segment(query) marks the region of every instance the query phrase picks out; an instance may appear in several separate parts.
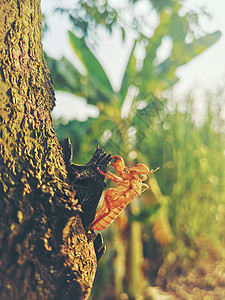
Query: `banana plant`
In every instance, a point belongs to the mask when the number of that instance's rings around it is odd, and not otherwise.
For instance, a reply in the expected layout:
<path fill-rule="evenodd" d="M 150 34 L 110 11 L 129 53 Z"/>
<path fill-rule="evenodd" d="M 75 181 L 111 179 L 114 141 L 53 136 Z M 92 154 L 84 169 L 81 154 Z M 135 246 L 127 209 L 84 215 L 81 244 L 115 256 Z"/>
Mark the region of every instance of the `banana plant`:
<path fill-rule="evenodd" d="M 158 12 L 160 21 L 153 36 L 147 39 L 139 36 L 134 42 L 123 77 L 119 91 L 114 91 L 108 78 L 102 66 L 84 40 L 79 38 L 72 32 L 68 32 L 70 43 L 76 55 L 86 71 L 82 74 L 75 66 L 65 58 L 58 60 L 46 56 L 47 63 L 53 75 L 55 90 L 65 91 L 86 99 L 88 104 L 96 105 L 99 110 L 99 117 L 82 123 L 83 137 L 80 141 L 79 150 L 76 154 L 76 162 L 87 161 L 97 144 L 102 145 L 107 152 L 120 155 L 125 158 L 128 165 L 140 161 L 151 166 L 152 162 L 149 150 L 152 133 L 155 129 L 155 123 L 161 119 L 165 102 L 162 98 L 162 92 L 171 87 L 178 81 L 175 72 L 178 67 L 188 62 L 194 57 L 200 54 L 219 39 L 221 33 L 217 32 L 205 35 L 198 39 L 193 38 L 189 44 L 185 43 L 186 37 L 191 31 L 187 15 L 181 17 L 178 13 L 180 5 L 171 6 L 171 11 L 162 6 L 158 7 Z M 131 227 L 129 240 L 131 245 L 134 245 L 134 237 L 140 246 L 142 240 L 140 226 L 140 222 L 148 221 L 157 223 L 162 233 L 166 236 L 169 231 L 171 239 L 167 242 L 172 242 L 174 238 L 167 216 L 169 197 L 165 202 L 162 194 L 169 192 L 163 190 L 163 180 L 154 180 L 155 188 L 164 192 L 155 193 L 155 209 L 145 209 L 145 214 L 141 211 L 130 218 Z M 168 56 L 164 61 L 160 61 L 157 53 L 166 37 L 171 43 L 171 50 Z M 142 250 L 141 246 L 137 249 L 131 249 L 131 257 L 139 257 L 136 261 L 132 260 L 130 266 L 131 274 L 135 274 L 134 270 L 140 267 L 140 261 L 142 257 Z M 142 67 L 137 69 L 137 58 L 134 52 L 141 43 L 145 50 L 146 54 L 142 62 Z M 132 288 L 141 284 L 135 276 L 131 276 L 127 285 L 132 297 L 136 297 L 138 289 Z M 61 132 L 66 125 L 58 124 L 55 131 Z M 116 229 L 113 236 L 116 244 L 120 238 Z M 155 162 L 159 167 L 162 159 Z M 121 277 L 118 286 L 122 286 Z M 75 122 L 72 126 L 80 126 Z M 167 229 L 162 229 L 166 223 Z M 117 294 L 122 292 L 120 287 Z M 166 237 L 160 239 L 165 241 Z M 70 136 L 72 141 L 74 136 Z M 149 206 L 153 204 L 147 202 Z M 155 238 L 157 239 L 157 232 Z"/>

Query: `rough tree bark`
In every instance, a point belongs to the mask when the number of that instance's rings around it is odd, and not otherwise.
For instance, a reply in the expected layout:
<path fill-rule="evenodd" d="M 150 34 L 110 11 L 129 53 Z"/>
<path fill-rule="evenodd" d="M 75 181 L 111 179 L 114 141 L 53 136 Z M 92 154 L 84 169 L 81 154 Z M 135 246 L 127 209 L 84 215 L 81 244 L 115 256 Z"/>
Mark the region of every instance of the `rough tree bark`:
<path fill-rule="evenodd" d="M 67 181 L 67 174 L 60 146 L 55 133 L 51 117 L 51 111 L 54 105 L 54 92 L 50 75 L 45 63 L 41 41 L 42 33 L 42 17 L 40 7 L 40 0 L 0 0 L 0 59 L 1 63 L 0 76 L 0 299 L 87 299 L 91 289 L 97 266 L 96 257 L 92 241 L 88 241 L 78 211 L 76 198 Z"/>

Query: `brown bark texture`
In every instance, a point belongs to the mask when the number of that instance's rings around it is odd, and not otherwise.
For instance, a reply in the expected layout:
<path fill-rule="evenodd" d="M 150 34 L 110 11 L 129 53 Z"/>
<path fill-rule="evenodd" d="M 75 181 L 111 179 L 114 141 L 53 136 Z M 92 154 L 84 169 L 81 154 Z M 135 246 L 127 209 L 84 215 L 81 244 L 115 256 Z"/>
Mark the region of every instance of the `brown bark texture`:
<path fill-rule="evenodd" d="M 51 119 L 51 111 L 54 105 L 54 92 L 51 77 L 45 63 L 41 41 L 42 35 L 42 18 L 40 6 L 40 0 L 0 0 L 0 149 L 0 299 L 87 299 L 90 292 L 95 275 L 97 263 L 92 240 L 88 240 L 79 215 L 76 197 L 67 180 L 67 174 L 61 148 L 58 142 Z"/>

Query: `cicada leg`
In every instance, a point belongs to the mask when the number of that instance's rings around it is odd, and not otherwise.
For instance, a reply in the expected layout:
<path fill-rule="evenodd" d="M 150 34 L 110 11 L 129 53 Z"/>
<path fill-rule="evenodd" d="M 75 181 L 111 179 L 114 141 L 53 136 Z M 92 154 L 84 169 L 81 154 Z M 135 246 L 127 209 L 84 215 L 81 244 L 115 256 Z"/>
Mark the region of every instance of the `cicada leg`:
<path fill-rule="evenodd" d="M 142 183 L 142 184 L 142 189 L 141 193 L 142 193 L 150 187 L 146 184 L 144 183 Z"/>
<path fill-rule="evenodd" d="M 98 167 L 97 169 L 100 173 L 101 174 L 103 175 L 112 181 L 117 182 L 119 183 L 120 182 L 124 180 L 120 177 L 110 172 L 105 173 L 100 170 Z"/>

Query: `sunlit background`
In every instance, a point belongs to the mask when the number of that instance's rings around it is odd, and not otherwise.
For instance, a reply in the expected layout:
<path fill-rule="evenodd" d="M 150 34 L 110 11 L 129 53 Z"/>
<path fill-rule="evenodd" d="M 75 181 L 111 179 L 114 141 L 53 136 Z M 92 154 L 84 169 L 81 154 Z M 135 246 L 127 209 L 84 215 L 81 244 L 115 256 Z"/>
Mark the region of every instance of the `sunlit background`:
<path fill-rule="evenodd" d="M 100 261 L 91 299 L 159 299 L 163 293 L 174 295 L 180 299 L 225 299 L 224 231 L 225 227 L 225 131 L 224 86 L 225 64 L 224 56 L 225 42 L 225 2 L 220 0 L 185 1 L 171 0 L 127 0 L 48 1 L 42 0 L 42 10 L 44 17 L 44 33 L 43 42 L 47 63 L 51 71 L 56 92 L 56 106 L 53 111 L 54 122 L 58 138 L 62 140 L 69 136 L 73 145 L 74 163 L 87 163 L 99 143 L 106 152 L 122 156 L 129 167 L 140 162 L 147 164 L 151 168 L 161 167 L 157 172 L 149 176 L 150 189 L 134 200 L 128 208 L 103 234 L 107 252 Z"/>
<path fill-rule="evenodd" d="M 223 34 L 219 41 L 199 56 L 193 59 L 184 66 L 179 67 L 176 73 L 180 81 L 173 88 L 174 95 L 178 98 L 183 97 L 191 92 L 193 96 L 204 98 L 204 92 L 209 90 L 214 92 L 224 85 L 225 64 L 225 60 L 223 59 L 225 46 L 225 20 L 224 16 L 225 6 L 225 2 L 220 0 L 203 0 L 199 1 L 191 0 L 183 1 L 186 7 L 199 11 L 199 8 L 205 8 L 212 18 L 210 19 L 204 16 L 200 16 L 199 21 L 203 30 L 207 32 L 212 32 L 218 30 Z M 97 29 L 98 41 L 95 47 L 95 53 L 107 73 L 114 88 L 118 89 L 125 69 L 134 38 L 133 34 L 127 29 L 126 42 L 122 41 L 120 30 L 115 28 L 111 35 L 104 30 Z M 66 17 L 56 13 L 53 13 L 55 8 L 63 3 L 64 6 L 73 7 L 74 0 L 66 1 L 46 1 L 42 0 L 42 10 L 48 19 L 49 30 L 45 35 L 43 40 L 44 50 L 51 56 L 58 59 L 64 56 L 71 60 L 74 63 L 79 64 L 69 43 L 69 39 L 65 32 L 71 28 L 71 24 Z M 55 117 L 62 117 L 66 119 L 73 119 L 74 115 L 82 120 L 88 115 L 96 116 L 97 112 L 95 109 L 88 114 L 85 102 L 79 101 L 82 113 L 77 114 L 77 103 L 71 95 L 66 95 L 66 98 L 71 108 L 70 111 L 64 108 L 65 95 L 57 93 L 57 97 L 58 103 L 54 110 Z M 148 0 L 138 3 L 138 11 L 135 7 L 136 13 L 143 14 L 145 10 L 149 5 Z M 127 0 L 125 1 L 112 0 L 108 2 L 114 7 L 126 7 Z M 165 45 L 161 52 L 163 55 L 167 55 L 169 48 Z M 153 17 L 153 24 L 157 23 L 157 19 Z M 180 12 L 184 13 L 185 9 Z"/>

